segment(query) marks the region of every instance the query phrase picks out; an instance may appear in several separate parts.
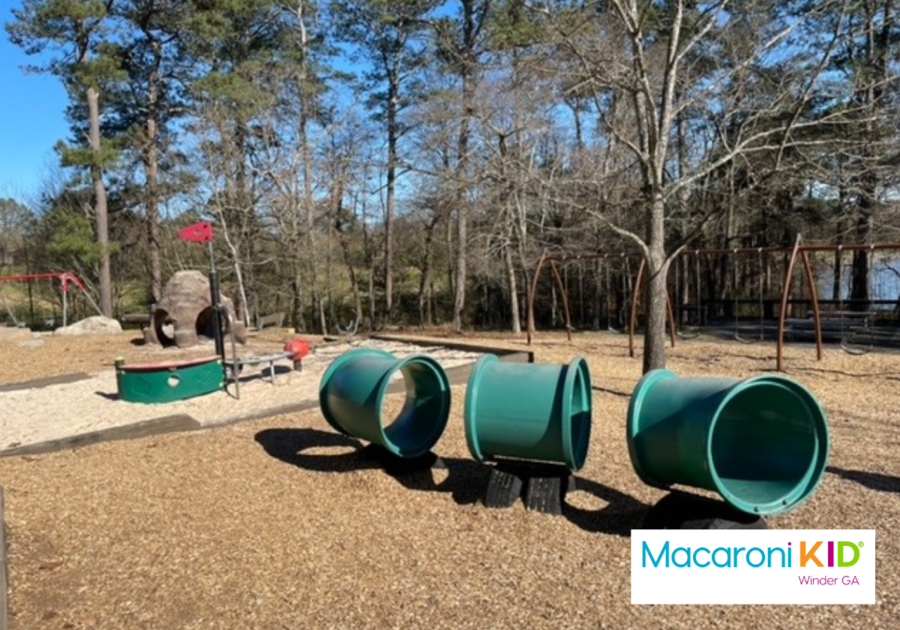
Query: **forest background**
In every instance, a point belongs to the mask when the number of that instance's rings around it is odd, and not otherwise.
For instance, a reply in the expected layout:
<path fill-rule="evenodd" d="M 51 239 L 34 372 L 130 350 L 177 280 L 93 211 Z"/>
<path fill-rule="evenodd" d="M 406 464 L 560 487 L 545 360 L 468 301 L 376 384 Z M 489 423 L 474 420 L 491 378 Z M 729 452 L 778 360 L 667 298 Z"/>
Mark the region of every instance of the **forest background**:
<path fill-rule="evenodd" d="M 214 223 L 215 254 L 224 289 L 249 325 L 268 312 L 285 311 L 296 330 L 328 333 L 358 317 L 364 330 L 397 325 L 480 327 L 522 332 L 533 291 L 537 326 L 561 326 L 560 297 L 550 274 L 532 277 L 540 254 L 617 254 L 605 259 L 574 259 L 560 266 L 576 328 L 621 326 L 640 258 L 646 263 L 644 368 L 664 365 L 666 295 L 678 305 L 779 294 L 786 255 L 690 257 L 691 249 L 790 246 L 800 233 L 808 243 L 869 243 L 899 241 L 897 209 L 900 29 L 894 1 L 420 0 L 23 0 L 5 27 L 9 40 L 36 59 L 29 71 L 51 73 L 66 87 L 71 134 L 56 145 L 60 164 L 33 199 L 0 199 L 0 275 L 70 270 L 84 279 L 104 315 L 149 310 L 175 270 L 209 268 L 206 249 L 178 240 L 178 229 L 201 219 Z M 864 250 L 815 259 L 817 275 L 837 296 L 865 309 L 883 272 L 895 276 L 893 263 Z M 30 306 L 4 286 L 7 307 L 34 311 L 34 291 L 53 301 L 52 289 L 30 286 Z"/>

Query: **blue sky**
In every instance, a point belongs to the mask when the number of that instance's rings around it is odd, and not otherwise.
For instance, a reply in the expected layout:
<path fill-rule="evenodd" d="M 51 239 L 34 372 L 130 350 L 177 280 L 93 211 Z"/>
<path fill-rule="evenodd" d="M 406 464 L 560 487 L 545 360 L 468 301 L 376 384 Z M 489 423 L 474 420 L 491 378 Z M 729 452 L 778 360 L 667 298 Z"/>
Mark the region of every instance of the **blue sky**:
<path fill-rule="evenodd" d="M 59 161 L 53 147 L 57 141 L 68 137 L 68 125 L 65 119 L 66 94 L 58 78 L 43 74 L 25 74 L 20 67 L 35 61 L 17 47 L 10 43 L 5 29 L 0 29 L 0 197 L 11 197 L 26 201 L 38 192 L 42 183 Z M 11 9 L 22 5 L 18 0 L 0 0 L 0 25 L 4 25 L 12 19 Z"/>

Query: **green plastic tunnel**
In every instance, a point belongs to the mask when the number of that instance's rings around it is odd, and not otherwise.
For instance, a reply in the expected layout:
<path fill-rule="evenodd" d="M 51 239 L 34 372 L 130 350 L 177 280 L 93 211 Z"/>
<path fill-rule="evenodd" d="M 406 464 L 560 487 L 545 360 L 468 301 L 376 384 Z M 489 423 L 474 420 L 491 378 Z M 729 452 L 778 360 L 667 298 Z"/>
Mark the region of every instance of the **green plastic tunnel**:
<path fill-rule="evenodd" d="M 421 355 L 399 359 L 385 351 L 368 348 L 357 348 L 343 354 L 333 361 L 322 377 L 319 390 L 320 407 L 326 420 L 336 431 L 380 445 L 398 457 L 413 458 L 427 453 L 439 439 L 445 429 L 450 409 L 450 384 L 446 373 L 434 359 Z M 401 411 L 386 423 L 383 411 L 384 399 L 393 376 L 399 372 L 404 378 L 406 390 L 406 398 Z"/>
<path fill-rule="evenodd" d="M 812 495 L 824 472 L 829 450 L 829 435 L 825 416 L 817 400 L 806 388 L 791 379 L 776 375 L 762 375 L 741 380 L 724 378 L 682 378 L 667 370 L 654 370 L 645 375 L 636 386 L 628 411 L 627 438 L 632 464 L 639 477 L 647 484 L 662 487 L 679 484 L 717 491 L 728 504 L 744 512 L 765 515 L 784 513 L 796 507 Z"/>
<path fill-rule="evenodd" d="M 465 404 L 465 428 L 468 447 L 473 457 L 479 461 L 491 460 L 498 457 L 559 463 L 574 471 L 583 467 L 587 455 L 590 438 L 592 403 L 591 380 L 586 361 L 580 357 L 567 365 L 542 365 L 500 362 L 495 355 L 485 355 L 475 365 L 469 376 Z"/>

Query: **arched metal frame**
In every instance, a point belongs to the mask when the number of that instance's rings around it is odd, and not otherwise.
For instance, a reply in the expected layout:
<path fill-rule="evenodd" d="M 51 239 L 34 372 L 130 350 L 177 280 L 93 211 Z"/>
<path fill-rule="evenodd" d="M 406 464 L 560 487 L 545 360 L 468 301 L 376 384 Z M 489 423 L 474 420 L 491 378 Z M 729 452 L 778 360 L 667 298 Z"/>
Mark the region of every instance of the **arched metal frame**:
<path fill-rule="evenodd" d="M 534 300 L 541 269 L 548 259 L 559 289 L 563 305 L 565 317 L 567 336 L 567 340 L 571 342 L 571 332 L 572 328 L 568 300 L 568 296 L 557 267 L 555 258 L 551 257 L 544 251 L 538 261 L 532 281 L 531 292 L 529 298 L 527 322 L 527 344 L 531 345 L 534 328 Z"/>
<path fill-rule="evenodd" d="M 820 315 L 815 283 L 809 262 L 807 249 L 801 249 L 802 236 L 798 234 L 793 247 L 786 272 L 781 301 L 778 330 L 776 367 L 777 371 L 784 371 L 783 354 L 783 342 L 787 309 L 792 280 L 793 270 L 799 252 L 803 260 L 807 281 L 810 287 L 810 296 L 813 306 L 813 310 L 817 356 L 817 360 L 822 360 L 822 339 Z"/>

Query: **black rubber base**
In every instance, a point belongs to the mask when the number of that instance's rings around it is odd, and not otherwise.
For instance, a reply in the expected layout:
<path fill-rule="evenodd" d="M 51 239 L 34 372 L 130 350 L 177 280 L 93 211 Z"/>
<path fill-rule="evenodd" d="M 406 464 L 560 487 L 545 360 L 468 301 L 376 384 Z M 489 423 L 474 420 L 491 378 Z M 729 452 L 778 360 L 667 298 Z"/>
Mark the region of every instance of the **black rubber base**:
<path fill-rule="evenodd" d="M 766 521 L 762 517 L 738 511 L 721 501 L 681 492 L 673 491 L 655 504 L 646 515 L 643 525 L 644 529 L 767 529 Z"/>
<path fill-rule="evenodd" d="M 414 473 L 430 469 L 446 469 L 446 464 L 433 451 L 414 458 L 405 458 L 396 456 L 380 445 L 370 444 L 361 449 L 364 455 L 373 459 L 391 476 L 400 476 Z"/>
<path fill-rule="evenodd" d="M 561 515 L 566 493 L 575 489 L 575 478 L 565 467 L 524 462 L 504 462 L 497 462 L 492 469 L 483 501 L 485 506 L 491 508 L 510 508 L 521 498 L 523 497 L 526 509 L 554 515 Z"/>

